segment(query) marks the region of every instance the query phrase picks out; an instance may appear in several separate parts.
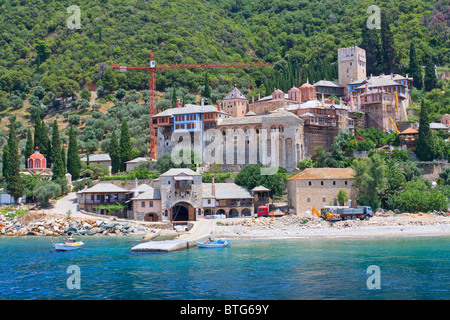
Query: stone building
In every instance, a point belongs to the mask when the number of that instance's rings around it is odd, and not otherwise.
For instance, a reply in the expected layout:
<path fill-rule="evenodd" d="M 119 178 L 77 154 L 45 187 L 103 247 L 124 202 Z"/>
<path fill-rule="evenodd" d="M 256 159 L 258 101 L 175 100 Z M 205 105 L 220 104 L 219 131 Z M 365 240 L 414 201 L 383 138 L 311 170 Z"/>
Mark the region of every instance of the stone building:
<path fill-rule="evenodd" d="M 132 199 L 131 197 L 132 205 L 132 212 L 134 220 L 145 221 L 159 221 L 161 218 L 161 195 L 160 190 L 155 188 L 149 187 L 149 189 L 141 193 L 136 194 Z"/>
<path fill-rule="evenodd" d="M 203 196 L 214 201 L 214 206 L 209 207 L 208 203 L 203 209 L 205 216 L 210 214 L 219 215 L 224 215 L 228 218 L 239 217 L 251 217 L 254 213 L 254 198 L 251 192 L 244 188 L 233 183 L 215 183 L 213 178 L 212 183 L 202 183 Z"/>
<path fill-rule="evenodd" d="M 183 223 L 187 221 L 195 221 L 211 214 L 223 214 L 227 217 L 233 217 L 252 216 L 254 212 L 253 194 L 247 190 L 233 183 L 215 183 L 213 178 L 212 183 L 202 183 L 202 176 L 191 169 L 178 168 L 176 169 L 171 169 L 161 175 L 155 182 L 155 187 L 140 194 L 132 198 L 134 218 L 138 220 L 165 221 L 178 222 Z"/>
<path fill-rule="evenodd" d="M 295 211 L 296 215 L 307 216 L 314 206 L 318 210 L 323 207 L 337 204 L 337 195 L 340 189 L 344 190 L 347 195 L 352 202 L 352 204 L 356 204 L 356 192 L 352 185 L 355 180 L 355 173 L 353 169 L 349 168 L 308 168 L 293 176 L 287 180 L 287 188 L 289 208 Z"/>
<path fill-rule="evenodd" d="M 336 81 L 328 81 L 324 79 L 317 82 L 313 84 L 316 94 L 318 100 L 322 99 L 322 96 L 327 97 L 334 96 L 339 97 L 343 97 L 344 95 L 344 86 L 343 86 Z"/>
<path fill-rule="evenodd" d="M 85 210 L 91 212 L 97 212 L 101 214 L 107 214 L 107 211 L 104 209 L 97 209 L 98 206 L 103 205 L 113 205 L 117 203 L 125 205 L 126 202 L 131 198 L 133 194 L 133 190 L 124 189 L 116 185 L 111 183 L 102 182 L 97 184 L 90 188 L 84 187 L 86 188 L 76 193 L 78 206 L 80 210 Z M 125 207 L 118 215 L 120 217 L 127 217 L 127 211 Z"/>
<path fill-rule="evenodd" d="M 407 78 L 395 81 L 393 75 L 388 77 L 382 75 L 377 77 L 370 77 L 367 81 L 363 81 L 361 85 L 357 86 L 350 95 L 352 109 L 365 112 L 365 128 L 372 127 L 387 132 L 391 131 L 395 133 L 396 129 L 394 124 L 408 119 L 407 112 L 407 108 L 411 106 L 412 102 L 409 94 Z"/>
<path fill-rule="evenodd" d="M 102 165 L 107 168 L 110 173 L 111 171 L 112 166 L 111 163 L 111 159 L 109 155 L 110 154 L 93 154 L 89 155 L 89 163 L 92 164 L 97 164 Z M 88 159 L 87 156 L 80 159 L 87 164 Z"/>
<path fill-rule="evenodd" d="M 230 116 L 228 113 L 221 111 L 220 106 L 216 107 L 211 105 L 205 105 L 203 99 L 200 105 L 187 104 L 183 108 L 179 102 L 177 108 L 171 108 L 161 112 L 153 116 L 153 127 L 157 128 L 157 143 L 158 157 L 166 153 L 171 153 L 173 149 L 180 141 L 188 139 L 193 143 L 196 141 L 204 141 L 204 134 L 206 130 L 216 128 L 219 121 Z M 203 144 L 199 147 L 204 148 Z"/>
<path fill-rule="evenodd" d="M 300 104 L 289 106 L 283 110 L 291 112 L 295 114 L 300 118 L 304 120 L 304 156 L 309 159 L 313 154 L 313 149 L 320 146 L 332 152 L 332 144 L 335 137 L 341 130 L 348 130 L 353 133 L 355 128 L 355 120 L 351 115 L 349 106 L 339 103 L 335 103 L 335 100 L 324 99 L 321 101 L 317 100 L 313 100 Z"/>
<path fill-rule="evenodd" d="M 265 165 L 273 165 L 284 168 L 289 172 L 296 170 L 296 164 L 300 161 L 304 159 L 304 151 L 305 147 L 304 142 L 303 120 L 291 112 L 281 110 L 267 115 L 263 115 L 224 119 L 218 123 L 217 129 L 221 131 L 224 138 L 223 159 L 224 166 L 235 166 L 242 167 L 248 164 L 255 163 L 259 163 Z M 272 158 L 272 152 L 275 153 L 276 158 Z M 272 142 L 275 148 L 272 151 Z M 272 140 L 272 133 L 275 135 Z"/>
<path fill-rule="evenodd" d="M 159 176 L 159 188 L 161 195 L 161 220 L 178 221 L 195 221 L 202 212 L 202 176 L 190 169 L 182 168 L 178 169 L 171 169 Z"/>
<path fill-rule="evenodd" d="M 126 172 L 128 172 L 134 169 L 140 162 L 144 162 L 151 161 L 151 159 L 146 157 L 139 157 L 125 162 L 126 168 Z"/>
<path fill-rule="evenodd" d="M 316 99 L 316 90 L 314 86 L 310 84 L 308 79 L 306 80 L 308 81 L 299 87 L 293 87 L 286 93 L 279 89 L 275 89 L 271 96 L 260 98 L 256 101 L 251 103 L 248 109 L 258 115 L 268 114 L 275 110 L 286 107 L 293 104 L 297 104 L 308 101 Z"/>
<path fill-rule="evenodd" d="M 249 105 L 249 101 L 241 91 L 235 86 L 231 92 L 222 100 L 222 110 L 228 114 L 233 117 L 243 117 L 249 111 L 248 109 Z"/>
<path fill-rule="evenodd" d="M 338 82 L 344 89 L 344 93 L 347 94 L 348 92 L 348 84 L 354 81 L 362 80 L 366 78 L 366 53 L 364 49 L 354 46 L 355 47 L 343 48 L 338 49 Z"/>

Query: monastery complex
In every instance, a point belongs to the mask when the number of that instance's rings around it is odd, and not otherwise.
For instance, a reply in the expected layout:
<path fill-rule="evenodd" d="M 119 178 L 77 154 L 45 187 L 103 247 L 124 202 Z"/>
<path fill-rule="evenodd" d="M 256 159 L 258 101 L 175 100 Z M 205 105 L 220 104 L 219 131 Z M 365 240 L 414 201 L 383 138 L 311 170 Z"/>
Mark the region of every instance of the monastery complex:
<path fill-rule="evenodd" d="M 364 129 L 371 127 L 387 132 L 393 132 L 397 130 L 395 123 L 407 120 L 406 108 L 412 105 L 409 91 L 412 87 L 413 78 L 396 74 L 366 75 L 366 50 L 356 47 L 338 49 L 338 61 L 339 81 L 321 80 L 312 84 L 308 80 L 299 87 L 293 87 L 286 93 L 276 87 L 272 95 L 249 101 L 241 91 L 236 87 L 216 106 L 205 104 L 203 100 L 200 106 L 187 104 L 183 106 L 179 102 L 176 108 L 168 109 L 153 116 L 152 124 L 157 130 L 157 142 L 158 156 L 173 152 L 175 146 L 184 140 L 187 146 L 191 142 L 194 151 L 201 155 L 213 140 L 207 133 L 210 128 L 222 134 L 223 149 L 215 155 L 214 162 L 230 166 L 237 170 L 250 163 L 260 163 L 267 166 L 263 157 L 271 157 L 272 162 L 290 172 L 294 171 L 298 162 L 312 156 L 314 148 L 321 146 L 330 151 L 335 136 L 342 130 L 349 130 L 353 133 L 356 128 Z M 269 134 L 277 132 L 276 144 Z M 213 164 L 211 160 L 203 158 L 203 164 Z M 274 163 L 273 144 L 277 159 Z M 243 143 L 239 144 L 238 139 L 243 139 Z"/>

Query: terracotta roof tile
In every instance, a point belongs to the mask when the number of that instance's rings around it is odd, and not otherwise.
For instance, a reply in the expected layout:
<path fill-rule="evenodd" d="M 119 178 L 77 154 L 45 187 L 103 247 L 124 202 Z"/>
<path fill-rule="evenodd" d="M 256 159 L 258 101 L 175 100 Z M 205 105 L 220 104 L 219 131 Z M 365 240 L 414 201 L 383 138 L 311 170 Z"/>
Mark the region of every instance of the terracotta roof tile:
<path fill-rule="evenodd" d="M 289 178 L 288 180 L 312 180 L 319 179 L 323 180 L 330 179 L 354 179 L 355 173 L 354 169 L 348 168 L 308 168 Z"/>

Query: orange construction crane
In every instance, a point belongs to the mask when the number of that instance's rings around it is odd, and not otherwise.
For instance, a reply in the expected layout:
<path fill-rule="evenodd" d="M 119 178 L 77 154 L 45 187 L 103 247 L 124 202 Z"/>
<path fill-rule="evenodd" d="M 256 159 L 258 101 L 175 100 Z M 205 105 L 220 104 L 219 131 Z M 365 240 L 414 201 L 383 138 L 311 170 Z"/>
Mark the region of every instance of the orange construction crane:
<path fill-rule="evenodd" d="M 157 158 L 157 149 L 156 134 L 157 127 L 153 123 L 152 117 L 156 114 L 156 75 L 155 77 L 156 70 L 177 69 L 187 69 L 210 68 L 226 68 L 249 67 L 269 67 L 274 65 L 267 63 L 210 63 L 188 64 L 165 64 L 157 66 L 155 61 L 153 59 L 153 51 L 151 51 L 150 67 L 130 67 L 113 64 L 113 69 L 119 70 L 124 73 L 128 70 L 149 70 L 149 84 L 150 106 L 150 156 L 153 160 Z"/>

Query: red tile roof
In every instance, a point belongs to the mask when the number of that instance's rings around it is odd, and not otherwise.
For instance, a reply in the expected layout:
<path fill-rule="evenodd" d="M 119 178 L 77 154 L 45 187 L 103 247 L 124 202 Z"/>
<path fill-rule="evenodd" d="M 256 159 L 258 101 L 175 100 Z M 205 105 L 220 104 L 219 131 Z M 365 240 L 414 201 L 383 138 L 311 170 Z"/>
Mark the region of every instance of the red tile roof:
<path fill-rule="evenodd" d="M 354 179 L 355 175 L 355 171 L 350 168 L 308 168 L 289 178 L 288 180 L 313 180 L 318 179 L 322 180 L 331 179 Z"/>

